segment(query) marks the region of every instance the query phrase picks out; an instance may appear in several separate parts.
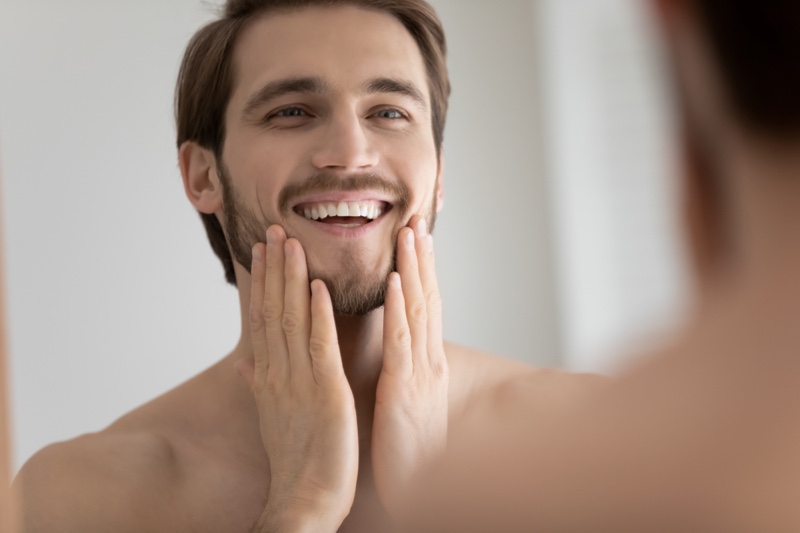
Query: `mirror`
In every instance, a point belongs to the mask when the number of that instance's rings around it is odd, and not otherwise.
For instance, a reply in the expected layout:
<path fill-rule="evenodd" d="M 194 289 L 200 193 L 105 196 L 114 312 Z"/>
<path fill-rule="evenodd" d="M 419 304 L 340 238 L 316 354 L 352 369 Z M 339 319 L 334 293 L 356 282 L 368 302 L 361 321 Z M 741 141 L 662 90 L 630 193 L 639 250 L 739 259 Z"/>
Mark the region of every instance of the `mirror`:
<path fill-rule="evenodd" d="M 172 111 L 173 88 L 181 55 L 192 33 L 213 16 L 207 2 L 196 0 L 115 4 L 80 0 L 45 3 L 11 0 L 0 5 L 0 110 L 5 136 L 8 303 L 15 437 L 14 471 L 45 444 L 101 429 L 126 412 L 169 389 L 217 361 L 235 345 L 241 324 L 235 290 L 226 285 L 196 213 L 185 199 L 177 166 Z M 616 150 L 635 139 L 651 150 L 663 137 L 663 111 L 643 111 L 647 123 L 621 122 L 612 135 L 596 126 L 609 118 L 597 113 L 630 96 L 633 105 L 649 110 L 659 98 L 656 82 L 649 79 L 649 35 L 635 0 L 605 0 L 594 4 L 571 0 L 494 1 L 432 0 L 447 29 L 452 94 L 445 137 L 445 204 L 436 228 L 437 265 L 445 310 L 445 337 L 457 343 L 518 358 L 536 365 L 598 370 L 601 358 L 643 316 L 653 321 L 673 306 L 671 293 L 681 280 L 671 264 L 671 232 L 659 194 L 648 192 L 647 184 L 663 184 L 659 157 L 643 158 L 635 172 L 622 173 Z M 589 304 L 626 281 L 625 265 L 638 269 L 646 279 L 670 279 L 663 294 L 645 292 L 609 311 Z M 664 249 L 629 228 L 663 232 Z M 646 198 L 649 213 L 632 213 L 628 207 Z M 591 343 L 605 347 L 594 354 L 584 348 Z M 619 55 L 632 48 L 644 55 Z M 616 69 L 597 68 L 598 60 Z M 587 180 L 587 165 L 597 181 Z"/>

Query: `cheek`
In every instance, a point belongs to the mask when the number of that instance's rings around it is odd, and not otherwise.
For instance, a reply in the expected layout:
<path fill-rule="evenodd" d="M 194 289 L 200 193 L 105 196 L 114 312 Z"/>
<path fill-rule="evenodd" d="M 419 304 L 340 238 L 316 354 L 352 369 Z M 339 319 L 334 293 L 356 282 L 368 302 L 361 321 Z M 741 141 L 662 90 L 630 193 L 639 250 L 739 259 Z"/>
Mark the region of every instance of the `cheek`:
<path fill-rule="evenodd" d="M 387 159 L 387 163 L 392 172 L 405 186 L 408 190 L 412 209 L 417 212 L 421 207 L 427 208 L 427 205 L 433 198 L 438 167 L 438 162 L 432 139 L 423 142 L 419 142 L 408 145 L 401 150 L 396 150 Z"/>
<path fill-rule="evenodd" d="M 263 209 L 264 213 L 273 218 L 277 214 L 279 193 L 285 187 L 297 166 L 297 158 L 288 151 L 292 148 L 277 146 L 278 143 L 262 141 L 239 146 L 237 150 L 231 152 L 230 158 L 237 164 L 229 164 L 230 171 L 237 188 L 245 197 L 245 201 L 259 211 Z"/>

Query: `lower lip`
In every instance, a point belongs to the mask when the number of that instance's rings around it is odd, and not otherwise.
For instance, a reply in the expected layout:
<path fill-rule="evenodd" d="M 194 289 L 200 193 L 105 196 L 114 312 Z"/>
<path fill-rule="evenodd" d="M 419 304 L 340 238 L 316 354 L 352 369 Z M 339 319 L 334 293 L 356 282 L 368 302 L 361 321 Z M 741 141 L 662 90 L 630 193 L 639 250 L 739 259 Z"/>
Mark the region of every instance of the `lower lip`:
<path fill-rule="evenodd" d="M 301 215 L 295 213 L 296 215 L 316 228 L 326 232 L 330 235 L 337 237 L 348 238 L 360 238 L 364 237 L 377 228 L 391 210 L 391 209 L 382 214 L 376 219 L 360 226 L 348 227 L 332 224 L 325 223 L 309 219 Z"/>

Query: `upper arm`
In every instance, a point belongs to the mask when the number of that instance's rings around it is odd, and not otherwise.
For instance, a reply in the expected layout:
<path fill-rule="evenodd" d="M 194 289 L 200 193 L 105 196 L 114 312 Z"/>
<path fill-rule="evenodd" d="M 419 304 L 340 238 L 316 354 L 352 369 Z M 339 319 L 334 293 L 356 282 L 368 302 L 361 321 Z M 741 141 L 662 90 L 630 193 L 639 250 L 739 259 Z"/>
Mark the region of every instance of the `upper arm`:
<path fill-rule="evenodd" d="M 155 530 L 158 523 L 156 513 L 160 506 L 156 496 L 164 486 L 150 451 L 143 454 L 137 443 L 122 443 L 100 437 L 83 437 L 72 441 L 48 446 L 33 456 L 21 470 L 14 483 L 21 496 L 23 530 L 27 533 L 86 533 L 112 531 L 119 533 Z"/>

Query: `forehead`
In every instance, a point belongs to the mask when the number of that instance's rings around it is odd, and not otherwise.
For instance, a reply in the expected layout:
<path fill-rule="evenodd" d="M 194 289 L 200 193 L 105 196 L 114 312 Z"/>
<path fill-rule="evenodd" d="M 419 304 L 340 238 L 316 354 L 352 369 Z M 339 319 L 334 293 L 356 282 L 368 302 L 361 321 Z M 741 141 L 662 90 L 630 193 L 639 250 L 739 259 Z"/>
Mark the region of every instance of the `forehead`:
<path fill-rule="evenodd" d="M 264 84 L 276 79 L 300 77 L 319 77 L 340 90 L 354 90 L 366 81 L 380 77 L 400 79 L 414 83 L 428 97 L 426 72 L 423 58 L 415 40 L 398 19 L 388 13 L 346 5 L 331 7 L 314 7 L 268 13 L 252 22 L 241 34 L 234 50 L 235 78 L 231 103 L 242 102 Z"/>

